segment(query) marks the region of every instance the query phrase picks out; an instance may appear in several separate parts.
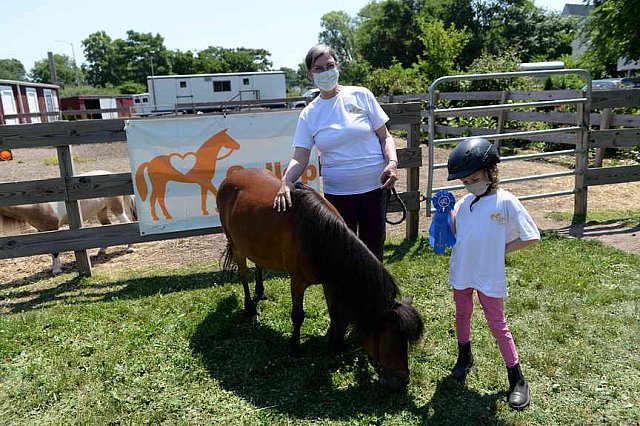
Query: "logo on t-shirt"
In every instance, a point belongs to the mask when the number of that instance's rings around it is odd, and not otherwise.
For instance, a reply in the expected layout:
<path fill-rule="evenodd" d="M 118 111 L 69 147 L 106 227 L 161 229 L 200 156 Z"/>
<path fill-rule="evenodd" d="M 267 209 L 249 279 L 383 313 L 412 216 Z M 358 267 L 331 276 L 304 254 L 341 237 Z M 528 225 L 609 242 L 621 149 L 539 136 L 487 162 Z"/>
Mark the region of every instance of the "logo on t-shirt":
<path fill-rule="evenodd" d="M 490 218 L 493 220 L 497 221 L 499 223 L 504 223 L 506 220 L 507 219 L 503 217 L 499 214 L 501 213 L 493 213 L 495 214 L 491 214 Z"/>
<path fill-rule="evenodd" d="M 356 105 L 345 105 L 346 110 L 350 113 L 363 113 L 364 111 L 363 109 Z"/>

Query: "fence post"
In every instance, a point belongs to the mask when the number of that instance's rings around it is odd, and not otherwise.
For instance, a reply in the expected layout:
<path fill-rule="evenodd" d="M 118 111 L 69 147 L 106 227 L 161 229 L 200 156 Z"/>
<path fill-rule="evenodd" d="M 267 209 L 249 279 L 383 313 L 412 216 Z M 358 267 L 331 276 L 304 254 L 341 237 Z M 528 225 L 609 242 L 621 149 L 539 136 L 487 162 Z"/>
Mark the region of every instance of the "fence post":
<path fill-rule="evenodd" d="M 61 176 L 65 181 L 66 186 L 66 178 L 74 175 L 72 151 L 69 145 L 57 146 L 57 151 L 59 163 L 59 167 Z M 83 227 L 83 222 L 82 213 L 80 209 L 78 201 L 65 201 L 68 221 L 70 229 L 78 229 Z M 92 266 L 86 249 L 75 251 L 76 265 L 80 276 L 92 276 Z"/>
<path fill-rule="evenodd" d="M 608 129 L 610 126 L 612 115 L 612 108 L 604 108 L 601 113 L 600 124 L 600 130 Z M 594 167 L 601 167 L 604 159 L 606 148 L 601 147 L 595 149 Z"/>
<path fill-rule="evenodd" d="M 405 232 L 405 238 L 409 240 L 414 240 L 418 238 L 419 222 L 419 210 L 409 210 L 407 213 L 406 227 Z M 407 138 L 407 147 L 420 147 L 420 135 L 421 123 L 411 123 L 408 131 Z M 419 168 L 415 167 L 407 169 L 407 191 L 415 191 L 419 190 Z"/>
<path fill-rule="evenodd" d="M 505 123 L 507 118 L 508 110 L 503 110 L 499 112 L 497 124 L 497 129 L 496 133 L 501 134 L 504 132 Z M 502 91 L 501 99 L 500 103 L 505 104 L 509 97 L 510 91 Z M 499 153 L 500 152 L 502 143 L 501 139 L 499 139 L 494 142 L 494 144 Z"/>
<path fill-rule="evenodd" d="M 583 104 L 577 105 L 577 125 L 582 127 L 581 131 L 576 132 L 575 186 L 574 207 L 573 223 L 582 223 L 586 220 L 588 187 L 585 184 L 585 177 L 588 167 L 588 148 L 590 128 L 590 100 L 587 96 L 587 101 Z"/>

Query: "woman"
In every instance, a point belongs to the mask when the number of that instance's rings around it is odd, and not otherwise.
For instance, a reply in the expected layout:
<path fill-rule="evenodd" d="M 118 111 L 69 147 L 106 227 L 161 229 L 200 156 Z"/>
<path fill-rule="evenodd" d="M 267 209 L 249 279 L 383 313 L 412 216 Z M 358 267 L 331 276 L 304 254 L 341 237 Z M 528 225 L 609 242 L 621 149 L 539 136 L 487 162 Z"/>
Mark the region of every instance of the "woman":
<path fill-rule="evenodd" d="M 282 178 L 282 183 L 274 201 L 274 208 L 281 212 L 292 205 L 290 193 L 293 184 L 307 167 L 311 150 L 314 144 L 319 151 L 325 198 L 335 206 L 347 224 L 382 262 L 385 233 L 385 191 L 393 187 L 397 178 L 397 160 L 395 143 L 385 124 L 389 119 L 371 92 L 363 87 L 338 85 L 339 67 L 335 51 L 326 45 L 319 44 L 312 47 L 307 54 L 305 60 L 307 75 L 320 88 L 320 95 L 304 108 L 299 117 L 293 143 L 294 153 Z"/>

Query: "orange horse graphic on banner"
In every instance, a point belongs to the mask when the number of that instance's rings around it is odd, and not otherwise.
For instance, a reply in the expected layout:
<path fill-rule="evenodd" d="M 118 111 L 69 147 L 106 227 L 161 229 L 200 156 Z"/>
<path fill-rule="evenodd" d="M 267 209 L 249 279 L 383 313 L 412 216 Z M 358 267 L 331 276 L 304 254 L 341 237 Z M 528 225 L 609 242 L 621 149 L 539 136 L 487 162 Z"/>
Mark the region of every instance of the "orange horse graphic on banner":
<path fill-rule="evenodd" d="M 137 169 L 135 176 L 135 182 L 138 193 L 142 200 L 145 201 L 149 192 L 144 174 L 146 168 L 151 184 L 151 192 L 149 200 L 152 219 L 156 221 L 160 220 L 156 212 L 155 204 L 158 203 L 166 219 L 171 221 L 172 217 L 165 206 L 165 195 L 168 182 L 194 183 L 200 185 L 201 195 L 201 207 L 203 216 L 209 215 L 206 204 L 208 191 L 212 193 L 215 198 L 218 192 L 212 181 L 215 174 L 217 161 L 224 159 L 240 148 L 240 144 L 227 134 L 227 128 L 208 138 L 195 152 L 188 152 L 184 154 L 175 153 L 157 156 L 149 161 L 141 164 Z M 222 147 L 230 151 L 222 157 L 218 157 Z"/>

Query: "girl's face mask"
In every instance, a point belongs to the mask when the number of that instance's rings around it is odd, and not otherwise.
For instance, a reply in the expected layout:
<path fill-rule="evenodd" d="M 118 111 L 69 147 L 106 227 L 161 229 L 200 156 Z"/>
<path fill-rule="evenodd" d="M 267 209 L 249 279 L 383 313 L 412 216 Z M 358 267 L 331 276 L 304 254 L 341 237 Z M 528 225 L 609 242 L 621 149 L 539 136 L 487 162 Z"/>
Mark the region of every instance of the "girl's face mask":
<path fill-rule="evenodd" d="M 339 76 L 339 72 L 337 67 L 318 73 L 313 73 L 314 84 L 322 91 L 329 92 L 333 90 L 337 85 Z"/>
<path fill-rule="evenodd" d="M 483 195 L 487 190 L 491 184 L 491 182 L 484 180 L 479 180 L 479 181 L 472 183 L 468 184 L 464 184 L 465 187 L 469 192 L 478 197 Z"/>

